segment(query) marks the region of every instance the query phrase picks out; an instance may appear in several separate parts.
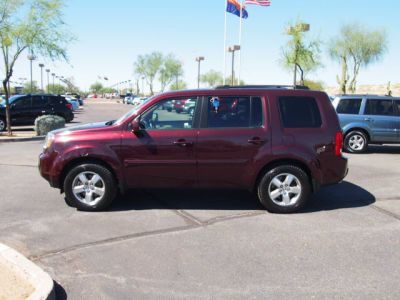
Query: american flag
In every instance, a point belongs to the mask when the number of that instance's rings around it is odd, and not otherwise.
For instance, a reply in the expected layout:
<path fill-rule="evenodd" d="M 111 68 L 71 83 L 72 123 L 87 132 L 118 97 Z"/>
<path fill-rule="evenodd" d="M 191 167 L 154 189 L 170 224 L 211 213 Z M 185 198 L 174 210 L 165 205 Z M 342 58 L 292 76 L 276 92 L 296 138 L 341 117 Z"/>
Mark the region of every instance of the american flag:
<path fill-rule="evenodd" d="M 266 6 L 270 6 L 271 4 L 271 0 L 246 0 L 245 3 L 245 5 L 255 5 Z"/>

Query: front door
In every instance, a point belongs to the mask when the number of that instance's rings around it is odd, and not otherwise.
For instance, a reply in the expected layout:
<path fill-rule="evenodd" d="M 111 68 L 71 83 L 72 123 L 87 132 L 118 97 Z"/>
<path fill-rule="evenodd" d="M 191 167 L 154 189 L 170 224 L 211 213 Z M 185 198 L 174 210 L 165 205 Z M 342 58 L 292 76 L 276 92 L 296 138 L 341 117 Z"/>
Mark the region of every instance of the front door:
<path fill-rule="evenodd" d="M 236 97 L 229 96 L 225 97 L 207 97 L 203 108 L 205 120 L 202 120 L 196 148 L 196 156 L 198 163 L 198 178 L 200 186 L 225 187 L 248 187 L 249 183 L 247 179 L 252 178 L 261 158 L 260 154 L 270 153 L 270 131 L 266 124 L 265 106 L 261 97 L 246 97 L 240 96 Z"/>
<path fill-rule="evenodd" d="M 31 111 L 32 107 L 31 102 L 31 96 L 24 96 L 19 98 L 12 102 L 10 111 L 11 113 L 11 123 L 14 124 L 31 124 L 32 122 Z"/>
<path fill-rule="evenodd" d="M 367 99 L 364 113 L 365 121 L 368 122 L 372 134 L 371 138 L 372 142 L 396 142 L 397 138 L 397 130 L 396 126 L 397 116 L 396 117 L 393 101 L 390 99 Z"/>
<path fill-rule="evenodd" d="M 167 99 L 158 102 L 140 116 L 139 116 L 142 129 L 139 133 L 133 133 L 128 129 L 123 133 L 122 146 L 122 153 L 126 182 L 129 187 L 187 187 L 195 185 L 196 181 L 196 164 L 194 152 L 194 148 L 197 140 L 197 134 L 195 114 L 179 113 L 162 109 L 168 101 L 181 99 Z M 198 98 L 190 98 L 198 103 Z"/>

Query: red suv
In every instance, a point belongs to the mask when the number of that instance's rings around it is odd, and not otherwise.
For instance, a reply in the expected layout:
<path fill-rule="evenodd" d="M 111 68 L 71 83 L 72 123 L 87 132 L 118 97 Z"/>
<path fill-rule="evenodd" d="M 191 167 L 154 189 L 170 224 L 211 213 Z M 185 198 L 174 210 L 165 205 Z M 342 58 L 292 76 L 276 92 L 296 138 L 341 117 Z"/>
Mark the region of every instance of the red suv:
<path fill-rule="evenodd" d="M 117 120 L 69 128 L 49 133 L 45 142 L 44 150 L 40 157 L 40 173 L 52 186 L 65 192 L 67 203 L 81 210 L 92 211 L 103 210 L 110 205 L 118 193 L 133 188 L 191 187 L 214 188 L 240 188 L 256 192 L 260 201 L 269 212 L 288 213 L 297 211 L 305 205 L 311 194 L 321 186 L 339 183 L 347 174 L 347 159 L 342 156 L 342 134 L 336 113 L 326 93 L 301 89 L 291 89 L 287 87 L 257 86 L 223 87 L 214 89 L 172 92 L 156 96 Z M 190 99 L 197 103 L 193 114 L 170 113 L 162 109 L 165 102 Z"/>

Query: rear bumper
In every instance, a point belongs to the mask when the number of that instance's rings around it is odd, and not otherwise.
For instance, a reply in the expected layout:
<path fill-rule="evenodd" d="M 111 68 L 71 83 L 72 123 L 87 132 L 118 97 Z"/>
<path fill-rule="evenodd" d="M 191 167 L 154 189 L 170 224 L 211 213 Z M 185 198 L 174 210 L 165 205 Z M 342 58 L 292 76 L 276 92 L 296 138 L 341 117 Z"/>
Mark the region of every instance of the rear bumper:
<path fill-rule="evenodd" d="M 348 174 L 349 169 L 348 168 L 348 159 L 342 156 L 337 158 L 332 166 L 326 172 L 323 183 L 322 182 L 321 186 L 324 186 L 336 184 L 342 182 L 344 179 Z"/>

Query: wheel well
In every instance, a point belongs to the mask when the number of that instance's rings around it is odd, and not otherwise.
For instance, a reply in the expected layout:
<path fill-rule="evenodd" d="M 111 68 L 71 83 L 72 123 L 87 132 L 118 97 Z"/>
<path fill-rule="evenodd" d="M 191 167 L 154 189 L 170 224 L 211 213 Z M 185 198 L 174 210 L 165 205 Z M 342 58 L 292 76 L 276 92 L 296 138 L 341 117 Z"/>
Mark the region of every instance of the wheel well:
<path fill-rule="evenodd" d="M 63 191 L 64 181 L 69 171 L 78 165 L 86 163 L 98 164 L 108 169 L 112 174 L 118 186 L 119 186 L 119 181 L 117 176 L 112 167 L 107 163 L 100 159 L 88 157 L 81 157 L 83 158 L 78 158 L 73 160 L 66 165 L 62 170 L 59 182 L 60 189 Z"/>
<path fill-rule="evenodd" d="M 257 179 L 255 183 L 254 189 L 256 189 L 264 174 L 266 173 L 270 170 L 278 166 L 287 165 L 292 165 L 297 167 L 303 170 L 307 175 L 309 179 L 311 185 L 314 191 L 314 184 L 313 184 L 311 171 L 307 166 L 307 165 L 300 161 L 293 159 L 281 159 L 279 160 L 273 161 L 264 166 L 259 172 L 257 176 Z"/>
<path fill-rule="evenodd" d="M 346 131 L 345 136 L 344 134 L 345 139 L 349 133 L 353 131 L 359 131 L 363 132 L 366 136 L 368 141 L 372 140 L 370 138 L 370 136 L 367 130 L 364 130 L 366 129 L 355 127 L 357 128 L 352 128 Z"/>

